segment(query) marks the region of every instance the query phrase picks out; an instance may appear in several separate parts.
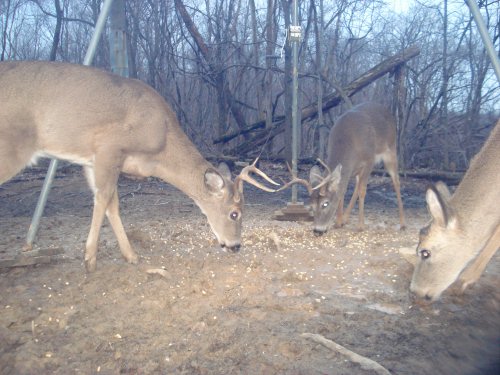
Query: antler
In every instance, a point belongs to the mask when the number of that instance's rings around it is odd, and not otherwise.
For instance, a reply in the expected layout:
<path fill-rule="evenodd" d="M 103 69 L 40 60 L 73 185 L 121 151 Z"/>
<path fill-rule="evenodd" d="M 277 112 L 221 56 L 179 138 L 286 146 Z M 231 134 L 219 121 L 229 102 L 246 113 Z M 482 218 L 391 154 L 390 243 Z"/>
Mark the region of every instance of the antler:
<path fill-rule="evenodd" d="M 290 181 L 276 191 L 280 191 L 284 190 L 290 186 L 297 183 L 302 185 L 305 186 L 309 194 L 312 194 L 313 188 L 311 184 L 306 180 L 297 177 L 297 175 L 293 172 L 288 163 L 287 162 L 287 167 L 289 172 L 292 176 L 292 178 Z"/>
<path fill-rule="evenodd" d="M 317 190 L 326 185 L 330 180 L 331 178 L 329 173 L 327 176 L 328 177 L 322 177 L 322 181 L 317 185 L 312 188 L 312 190 Z"/>
<path fill-rule="evenodd" d="M 315 159 L 328 171 L 328 174 L 331 174 L 331 170 L 328 165 L 319 158 Z"/>
<path fill-rule="evenodd" d="M 241 188 L 243 181 L 245 181 L 267 192 L 276 192 L 277 190 L 269 188 L 260 183 L 248 175 L 251 173 L 256 173 L 270 183 L 279 186 L 279 184 L 274 181 L 263 172 L 256 167 L 258 157 L 252 164 L 243 168 L 239 175 L 235 178 L 234 182 L 234 186 L 235 192 L 234 190 L 235 197 L 239 197 L 240 188 Z"/>

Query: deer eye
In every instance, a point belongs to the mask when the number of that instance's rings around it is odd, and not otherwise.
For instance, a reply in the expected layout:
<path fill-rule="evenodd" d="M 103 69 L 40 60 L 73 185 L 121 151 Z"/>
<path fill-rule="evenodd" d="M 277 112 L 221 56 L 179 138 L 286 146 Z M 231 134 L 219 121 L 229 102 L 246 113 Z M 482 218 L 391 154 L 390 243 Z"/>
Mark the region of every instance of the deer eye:
<path fill-rule="evenodd" d="M 321 206 L 323 208 L 327 208 L 329 205 L 329 203 L 330 202 L 326 201 L 322 203 Z"/>
<path fill-rule="evenodd" d="M 229 215 L 229 216 L 231 220 L 235 221 L 239 219 L 240 215 L 239 211 L 232 211 Z"/>
<path fill-rule="evenodd" d="M 423 249 L 419 251 L 420 255 L 420 256 L 422 260 L 426 260 L 426 259 L 430 258 L 431 254 L 429 250 L 425 249 Z"/>

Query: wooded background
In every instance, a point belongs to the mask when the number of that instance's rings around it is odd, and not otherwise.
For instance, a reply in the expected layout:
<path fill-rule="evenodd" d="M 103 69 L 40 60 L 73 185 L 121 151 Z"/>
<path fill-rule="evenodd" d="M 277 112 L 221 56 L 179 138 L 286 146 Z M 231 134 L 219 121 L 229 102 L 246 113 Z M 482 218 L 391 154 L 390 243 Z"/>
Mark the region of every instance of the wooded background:
<path fill-rule="evenodd" d="M 377 100 L 391 108 L 398 120 L 400 162 L 402 168 L 429 168 L 443 170 L 464 170 L 500 115 L 500 89 L 475 24 L 465 3 L 458 0 L 436 1 L 427 0 L 409 1 L 407 10 L 396 12 L 392 1 L 370 0 L 301 0 L 299 4 L 299 21 L 303 31 L 299 53 L 299 108 L 302 114 L 300 158 L 324 157 L 325 140 L 336 117 L 350 106 L 340 98 L 349 97 L 354 104 L 368 100 Z M 286 115 L 291 104 L 289 86 L 290 76 L 289 47 L 286 41 L 286 31 L 291 19 L 291 0 L 114 0 L 126 10 L 123 22 L 126 37 L 129 76 L 143 80 L 160 92 L 173 107 L 184 130 L 206 156 L 234 155 L 240 158 L 250 158 L 263 151 L 263 157 L 274 158 L 284 157 L 289 144 L 283 134 L 288 125 Z M 102 2 L 98 0 L 0 0 L 0 60 L 55 60 L 82 63 Z M 498 0 L 485 0 L 478 3 L 497 52 L 500 44 L 500 8 Z M 110 70 L 110 26 L 109 21 L 93 64 Z M 373 67 L 386 68 L 379 76 L 370 75 Z M 352 90 L 362 77 L 369 80 L 358 90 Z M 397 57 L 400 64 L 386 66 Z"/>

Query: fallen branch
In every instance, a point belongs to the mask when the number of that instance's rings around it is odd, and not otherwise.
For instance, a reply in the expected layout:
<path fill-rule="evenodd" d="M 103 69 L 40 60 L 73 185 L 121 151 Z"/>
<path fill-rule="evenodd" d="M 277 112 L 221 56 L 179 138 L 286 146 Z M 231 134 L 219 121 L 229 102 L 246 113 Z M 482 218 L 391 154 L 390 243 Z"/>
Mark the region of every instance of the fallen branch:
<path fill-rule="evenodd" d="M 317 334 L 307 333 L 302 333 L 301 337 L 307 338 L 328 348 L 334 351 L 336 351 L 348 357 L 351 361 L 359 364 L 365 370 L 372 370 L 379 374 L 388 375 L 392 375 L 389 371 L 378 363 L 370 359 L 353 352 L 342 346 L 332 341 L 327 339 L 321 335 Z"/>

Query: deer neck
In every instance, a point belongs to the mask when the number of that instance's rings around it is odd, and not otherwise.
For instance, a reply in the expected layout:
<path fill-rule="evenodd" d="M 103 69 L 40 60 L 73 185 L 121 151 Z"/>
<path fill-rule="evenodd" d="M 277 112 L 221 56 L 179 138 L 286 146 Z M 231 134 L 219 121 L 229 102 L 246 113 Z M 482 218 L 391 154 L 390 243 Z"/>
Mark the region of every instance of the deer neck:
<path fill-rule="evenodd" d="M 204 183 L 204 175 L 206 170 L 212 166 L 206 161 L 193 146 L 188 150 L 174 150 L 177 152 L 166 152 L 162 155 L 156 169 L 155 175 L 165 181 L 182 191 L 196 202 L 200 202 L 205 194 Z"/>
<path fill-rule="evenodd" d="M 500 197 L 500 193 L 492 193 L 488 194 L 482 190 L 475 181 L 482 181 L 475 178 L 464 178 L 464 179 L 451 198 L 450 203 L 454 210 L 458 221 L 461 232 L 468 238 L 468 243 L 477 242 L 476 248 L 480 247 L 480 243 L 491 234 L 500 223 L 500 218 L 498 212 L 498 204 Z M 500 179 L 496 178 L 498 181 L 490 186 L 499 186 Z"/>
<path fill-rule="evenodd" d="M 125 160 L 123 170 L 126 173 L 146 177 L 152 176 L 159 178 L 168 183 L 176 187 L 198 203 L 203 201 L 203 199 L 206 195 L 204 184 L 204 175 L 206 170 L 212 166 L 200 153 L 184 133 L 180 129 L 170 128 L 167 133 L 166 139 L 162 148 L 153 154 L 137 154 L 128 156 Z"/>
<path fill-rule="evenodd" d="M 491 235 L 500 224 L 500 217 L 498 209 L 498 203 L 500 200 L 500 168 L 498 162 L 498 150 L 500 146 L 500 128 L 498 124 L 493 130 L 489 138 L 480 153 L 474 157 L 466 174 L 454 193 L 450 201 L 451 206 L 453 207 L 457 216 L 461 229 L 471 242 L 477 241 L 478 243 Z"/>

